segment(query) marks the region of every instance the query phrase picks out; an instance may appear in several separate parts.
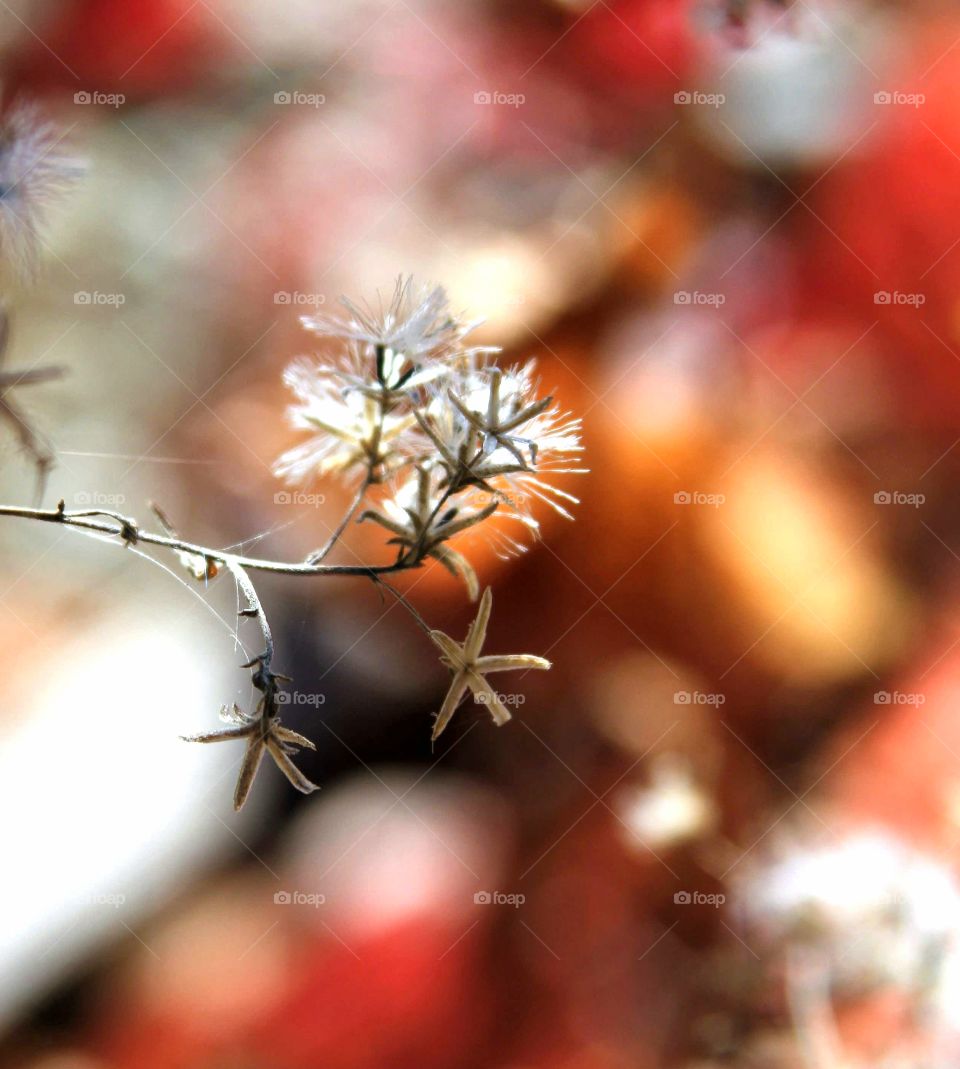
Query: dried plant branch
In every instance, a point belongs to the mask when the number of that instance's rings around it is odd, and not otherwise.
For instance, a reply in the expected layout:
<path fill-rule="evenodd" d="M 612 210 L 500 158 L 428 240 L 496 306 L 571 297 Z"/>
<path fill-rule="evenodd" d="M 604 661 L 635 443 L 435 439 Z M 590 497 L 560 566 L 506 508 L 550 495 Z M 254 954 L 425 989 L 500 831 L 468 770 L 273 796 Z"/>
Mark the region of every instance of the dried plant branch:
<path fill-rule="evenodd" d="M 353 501 L 340 522 L 331 534 L 328 540 L 322 548 L 309 555 L 305 561 L 309 564 L 319 564 L 326 558 L 344 533 L 347 527 L 358 511 L 373 480 L 369 474 L 358 489 Z"/>
<path fill-rule="evenodd" d="M 471 601 L 479 599 L 480 582 L 469 559 L 449 544 L 464 531 L 484 524 L 497 513 L 535 536 L 539 527 L 530 510 L 530 499 L 539 499 L 566 517 L 575 498 L 553 485 L 550 476 L 582 471 L 570 464 L 580 451 L 579 421 L 559 412 L 550 396 L 540 398 L 530 365 L 504 371 L 489 363 L 495 350 L 463 344 L 473 324 L 451 314 L 442 288 L 420 290 L 401 278 L 388 305 L 375 308 L 344 302 L 349 319 L 315 318 L 304 323 L 322 338 L 338 340 L 341 349 L 331 364 L 295 360 L 284 379 L 298 400 L 290 409 L 291 423 L 311 436 L 279 458 L 274 472 L 291 483 L 302 485 L 322 476 L 338 476 L 356 488 L 352 501 L 325 544 L 300 563 L 256 558 L 183 540 L 157 506 L 152 507 L 162 534 L 142 529 L 138 520 L 110 510 L 66 510 L 63 500 L 56 509 L 0 505 L 0 514 L 112 538 L 119 547 L 151 546 L 171 552 L 192 578 L 207 584 L 223 570 L 230 571 L 247 601 L 239 616 L 257 621 L 264 649 L 247 664 L 260 699 L 251 713 L 234 706 L 220 710 L 226 728 L 190 737 L 197 742 L 244 741 L 245 748 L 234 796 L 235 808 L 243 806 L 264 756 L 268 754 L 295 788 L 307 794 L 317 788 L 291 760 L 300 747 L 314 748 L 308 739 L 282 725 L 279 712 L 283 684 L 291 681 L 275 671 L 273 633 L 249 572 L 266 572 L 293 577 L 335 576 L 367 579 L 390 592 L 414 619 L 452 673 L 449 689 L 436 720 L 432 738 L 438 737 L 467 693 L 488 707 L 497 725 L 511 719 L 507 707 L 485 677 L 493 672 L 550 668 L 548 661 L 531 654 L 483 655 L 482 650 L 492 605 L 492 590 L 485 589 L 474 621 L 461 644 L 431 626 L 403 593 L 386 581 L 388 575 L 421 568 L 431 558 L 464 582 Z M 397 552 L 392 564 L 324 564 L 375 487 L 378 499 L 358 516 L 384 528 Z M 498 527 L 492 536 L 501 552 L 518 552 L 525 547 Z M 19 377 L 17 384 L 48 379 L 53 372 L 40 371 Z M 30 443 L 29 426 L 23 421 L 20 432 Z M 5 401 L 0 377 L 0 405 Z"/>
<path fill-rule="evenodd" d="M 420 628 L 428 637 L 431 633 L 431 627 L 415 607 L 403 593 L 383 578 L 382 575 L 375 575 L 371 577 L 376 585 L 382 587 L 392 594 L 397 600 L 414 619 Z"/>
<path fill-rule="evenodd" d="M 136 520 L 108 510 L 93 510 L 67 511 L 62 500 L 56 509 L 48 510 L 33 507 L 0 505 L 0 515 L 59 524 L 79 531 L 114 536 L 122 543 L 152 545 L 172 550 L 179 554 L 192 555 L 225 567 L 237 566 L 250 570 L 302 576 L 336 576 L 371 577 L 409 569 L 415 566 L 406 562 L 386 565 L 325 565 L 278 561 L 252 558 L 188 542 L 178 538 L 141 530 Z"/>
<path fill-rule="evenodd" d="M 262 632 L 265 650 L 244 666 L 253 670 L 253 686 L 262 694 L 254 714 L 245 714 L 236 704 L 229 711 L 225 706 L 220 717 L 234 726 L 221 731 L 188 737 L 187 741 L 206 743 L 242 740 L 247 743 L 234 794 L 234 807 L 238 810 L 243 806 L 265 753 L 269 754 L 292 785 L 303 793 L 310 793 L 318 788 L 300 772 L 291 759 L 297 747 L 315 748 L 314 744 L 302 735 L 282 726 L 277 706 L 280 683 L 291 680 L 274 672 L 272 666 L 275 651 L 271 628 L 256 590 L 245 570 L 236 560 L 228 559 L 223 563 L 234 575 L 249 604 L 238 613 L 242 617 L 256 619 Z"/>

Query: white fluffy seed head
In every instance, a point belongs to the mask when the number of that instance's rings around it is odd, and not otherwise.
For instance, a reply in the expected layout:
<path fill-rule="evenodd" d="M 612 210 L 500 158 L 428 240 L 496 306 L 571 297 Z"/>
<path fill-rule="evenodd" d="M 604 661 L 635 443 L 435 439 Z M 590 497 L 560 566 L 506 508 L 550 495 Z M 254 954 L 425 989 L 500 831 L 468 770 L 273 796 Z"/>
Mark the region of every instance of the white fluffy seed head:
<path fill-rule="evenodd" d="M 309 331 L 336 343 L 323 362 L 301 358 L 289 366 L 284 380 L 298 400 L 288 411 L 292 424 L 312 436 L 280 457 L 274 471 L 289 482 L 302 483 L 322 475 L 338 475 L 354 480 L 391 481 L 393 492 L 382 500 L 380 518 L 405 529 L 425 496 L 440 511 L 430 525 L 454 509 L 459 530 L 464 520 L 482 523 L 495 515 L 519 523 L 518 533 L 538 534 L 531 508 L 538 499 L 568 518 L 577 499 L 553 483 L 554 476 L 579 472 L 581 423 L 542 395 L 532 362 L 501 370 L 490 362 L 492 349 L 466 346 L 465 338 L 476 325 L 450 313 L 446 292 L 440 287 L 419 287 L 409 278 L 400 278 L 388 303 L 356 304 L 344 298 L 345 317 L 318 316 L 303 320 Z M 489 529 L 494 544 L 503 555 L 523 550 L 522 544 L 494 520 Z"/>
<path fill-rule="evenodd" d="M 36 273 L 42 239 L 41 234 L 49 207 L 73 186 L 85 172 L 84 164 L 65 148 L 61 132 L 41 115 L 34 105 L 21 103 L 10 108 L 0 121 L 0 256 L 7 271 L 23 279 L 31 279 Z"/>

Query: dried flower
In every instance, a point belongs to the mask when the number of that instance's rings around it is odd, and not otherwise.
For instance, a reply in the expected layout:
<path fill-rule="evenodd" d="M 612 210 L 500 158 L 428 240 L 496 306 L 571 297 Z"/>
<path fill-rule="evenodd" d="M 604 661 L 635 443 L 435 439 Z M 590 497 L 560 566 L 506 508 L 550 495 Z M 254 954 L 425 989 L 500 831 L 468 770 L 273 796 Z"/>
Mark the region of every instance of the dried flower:
<path fill-rule="evenodd" d="M 440 630 L 432 630 L 429 635 L 441 651 L 441 661 L 453 671 L 451 684 L 435 723 L 432 737 L 435 741 L 446 727 L 466 692 L 471 691 L 476 702 L 487 705 L 496 724 L 500 726 L 512 718 L 498 694 L 485 677 L 487 673 L 525 669 L 548 670 L 552 663 L 539 656 L 525 654 L 481 656 L 492 606 L 492 590 L 488 587 L 484 592 L 476 617 L 468 630 L 464 641 L 461 645 Z"/>
<path fill-rule="evenodd" d="M 380 382 L 394 383 L 411 368 L 432 361 L 439 361 L 453 354 L 462 353 L 461 342 L 479 323 L 467 321 L 451 313 L 446 292 L 441 286 L 416 286 L 412 277 L 399 276 L 391 301 L 385 307 L 379 293 L 377 306 L 359 305 L 342 296 L 341 303 L 350 315 L 348 319 L 326 316 L 302 317 L 305 327 L 318 335 L 362 343 L 372 349 L 378 362 L 377 375 Z M 490 349 L 475 348 L 470 353 L 497 351 Z"/>
<path fill-rule="evenodd" d="M 242 808 L 265 753 L 269 753 L 280 770 L 297 790 L 305 794 L 320 789 L 302 774 L 291 759 L 296 747 L 305 747 L 315 751 L 315 746 L 309 739 L 281 725 L 279 716 L 262 714 L 262 702 L 254 714 L 247 714 L 235 704 L 231 708 L 223 707 L 220 719 L 232 726 L 220 731 L 183 737 L 185 741 L 204 743 L 239 740 L 246 740 L 246 748 L 235 789 L 234 800 L 235 811 Z"/>
<path fill-rule="evenodd" d="M 540 477 L 555 474 L 582 473 L 583 469 L 570 467 L 572 457 L 582 452 L 579 422 L 552 405 L 552 398 L 538 398 L 531 364 L 504 372 L 495 367 L 463 372 L 443 393 L 437 392 L 425 412 L 415 414 L 424 432 L 431 438 L 447 469 L 452 487 L 482 485 L 493 491 L 501 490 L 506 501 L 521 509 L 530 496 L 541 499 L 567 518 L 572 518 L 561 502 L 576 504 L 578 500 Z"/>
<path fill-rule="evenodd" d="M 350 389 L 371 398 L 386 409 L 409 402 L 417 391 L 448 372 L 448 366 L 440 360 L 419 364 L 410 362 L 404 354 L 384 347 L 362 345 L 352 340 L 323 368 L 334 378 Z"/>
<path fill-rule="evenodd" d="M 375 399 L 339 385 L 329 369 L 302 358 L 290 365 L 284 375 L 285 384 L 294 391 L 301 402 L 288 410 L 289 419 L 296 428 L 315 432 L 309 440 L 283 454 L 274 465 L 274 473 L 290 483 L 302 483 L 314 477 L 332 473 L 354 476 L 365 473 L 372 479 L 379 479 L 406 460 L 406 453 L 400 446 L 401 437 L 415 425 L 415 418 L 410 412 L 385 412 Z"/>
<path fill-rule="evenodd" d="M 314 432 L 310 439 L 279 457 L 274 472 L 294 484 L 329 473 L 364 482 L 354 509 L 358 509 L 367 485 L 393 478 L 398 488 L 379 508 L 366 510 L 359 519 L 377 522 L 395 536 L 390 542 L 401 547 L 400 561 L 411 567 L 431 557 L 464 581 L 473 600 L 480 588 L 471 564 L 447 544 L 453 536 L 490 518 L 495 511 L 537 536 L 539 526 L 530 505 L 539 498 L 568 519 L 576 498 L 552 484 L 551 476 L 583 472 L 573 461 L 581 452 L 580 421 L 561 411 L 550 396 L 541 396 L 531 363 L 504 371 L 485 362 L 492 349 L 464 348 L 464 338 L 473 325 L 450 314 L 446 294 L 440 287 L 416 287 L 411 278 L 400 278 L 389 304 L 375 309 L 342 299 L 350 318 L 319 316 L 303 321 L 315 333 L 341 341 L 341 349 L 322 363 L 299 358 L 287 369 L 285 381 L 299 399 L 288 411 L 294 426 Z M 498 522 L 489 527 L 490 538 L 501 557 L 523 551 L 524 545 Z M 485 493 L 480 504 L 461 495 L 471 488 Z M 336 541 L 350 520 L 349 514 L 333 536 Z"/>
<path fill-rule="evenodd" d="M 20 104 L 11 108 L 0 122 L 0 253 L 18 276 L 29 278 L 35 274 L 41 229 L 48 206 L 73 185 L 83 173 L 83 165 L 61 147 L 62 136 L 56 127 L 42 118 L 34 105 Z"/>
<path fill-rule="evenodd" d="M 389 542 L 401 546 L 411 563 L 417 563 L 425 557 L 436 559 L 452 574 L 465 582 L 471 600 L 476 600 L 479 590 L 477 575 L 468 560 L 445 543 L 454 536 L 488 518 L 498 507 L 496 500 L 480 508 L 452 504 L 444 508 L 445 498 L 436 486 L 439 469 L 420 466 L 413 477 L 402 485 L 395 496 L 383 502 L 383 511 L 366 510 L 359 521 L 372 520 L 396 536 Z"/>
<path fill-rule="evenodd" d="M 883 1065 L 956 1065 L 960 1031 L 956 997 L 960 986 L 960 888 L 950 865 L 886 829 L 852 826 L 833 836 L 825 845 L 817 833 L 779 830 L 769 859 L 753 859 L 733 880 L 733 912 L 746 922 L 743 940 L 758 956 L 753 986 L 767 1005 L 774 985 L 783 982 L 795 1032 L 806 1049 L 827 1038 L 834 1039 L 833 1057 L 818 1059 L 817 1065 L 865 1065 L 843 1052 L 833 1008 L 878 991 L 895 998 L 904 1022 L 923 1021 L 925 1038 L 935 1050 L 918 1049 L 913 1034 L 887 1038 Z"/>
<path fill-rule="evenodd" d="M 61 137 L 55 127 L 41 118 L 32 105 L 20 104 L 10 108 L 0 121 L 0 254 L 10 274 L 21 279 L 30 279 L 36 272 L 40 231 L 48 205 L 70 187 L 83 171 L 80 163 L 60 148 Z M 46 381 L 61 376 L 58 368 L 0 372 L 0 419 L 9 424 L 34 462 L 38 475 L 38 500 L 42 497 L 47 475 L 53 463 L 53 454 L 21 409 L 8 395 L 12 388 Z M 0 362 L 5 357 L 9 339 L 9 319 L 5 308 L 0 307 Z"/>
<path fill-rule="evenodd" d="M 772 863 L 757 862 L 744 871 L 735 888 L 751 926 L 751 932 L 777 946 L 800 945 L 816 950 L 828 967 L 832 988 L 842 992 L 891 981 L 923 991 L 931 962 L 942 961 L 945 949 L 955 955 L 960 929 L 960 888 L 949 868 L 885 831 L 868 829 L 848 834 L 827 845 L 780 837 L 780 858 Z"/>
<path fill-rule="evenodd" d="M 247 664 L 261 699 L 250 714 L 235 705 L 220 711 L 227 729 L 192 736 L 188 741 L 204 743 L 241 740 L 246 744 L 233 801 L 241 809 L 265 754 L 269 754 L 293 786 L 306 794 L 318 789 L 291 760 L 299 747 L 315 748 L 309 739 L 283 726 L 278 712 L 280 676 L 271 670 L 276 647 L 269 621 L 249 572 L 260 571 L 291 576 L 347 575 L 377 583 L 398 598 L 441 652 L 441 662 L 452 670 L 450 687 L 434 724 L 433 739 L 440 737 L 467 691 L 488 708 L 497 725 L 510 719 L 507 702 L 487 681 L 488 673 L 551 668 L 548 660 L 531 654 L 481 655 L 492 606 L 492 591 L 487 587 L 463 644 L 432 628 L 408 600 L 383 575 L 416 567 L 431 557 L 464 582 L 472 601 L 479 595 L 479 582 L 471 563 L 449 543 L 468 528 L 483 525 L 498 511 L 536 533 L 537 523 L 527 510 L 527 497 L 539 497 L 567 516 L 560 502 L 577 500 L 544 480 L 543 475 L 573 471 L 570 458 L 580 452 L 580 421 L 561 413 L 550 397 L 539 397 L 531 366 L 502 371 L 485 363 L 489 349 L 463 347 L 472 325 L 451 314 L 442 288 L 417 289 L 409 278 L 399 280 L 389 306 L 375 310 L 345 302 L 349 320 L 318 318 L 306 322 L 316 333 L 338 339 L 342 345 L 326 364 L 300 357 L 285 372 L 284 381 L 298 399 L 287 411 L 295 427 L 310 432 L 308 439 L 278 458 L 275 473 L 293 483 L 329 474 L 358 482 L 352 502 L 322 548 L 300 563 L 264 559 L 181 540 L 160 509 L 153 508 L 164 534 L 148 532 L 134 519 L 99 509 L 67 511 L 63 500 L 55 510 L 0 506 L 0 512 L 102 536 L 121 546 L 147 545 L 172 553 L 189 576 L 206 583 L 222 571 L 231 573 L 247 602 L 237 615 L 258 622 L 264 651 Z M 41 132 L 8 116 L 6 129 L 0 122 L 0 250 L 11 241 L 2 216 L 19 196 L 40 198 L 66 172 L 40 153 Z M 394 563 L 323 563 L 373 492 L 370 485 L 390 480 L 391 488 L 378 507 L 365 509 L 359 517 L 384 527 L 398 551 Z M 0 373 L 0 417 L 11 421 L 42 469 L 49 462 L 31 428 L 8 399 L 12 387 L 53 377 L 53 370 Z M 22 165 L 30 149 L 47 184 L 34 190 Z M 7 320 L 0 304 L 0 361 L 5 353 Z M 515 550 L 520 545 L 494 525 L 494 534 Z M 18 233 L 34 236 L 35 212 Z M 4 184 L 4 165 L 15 178 Z"/>

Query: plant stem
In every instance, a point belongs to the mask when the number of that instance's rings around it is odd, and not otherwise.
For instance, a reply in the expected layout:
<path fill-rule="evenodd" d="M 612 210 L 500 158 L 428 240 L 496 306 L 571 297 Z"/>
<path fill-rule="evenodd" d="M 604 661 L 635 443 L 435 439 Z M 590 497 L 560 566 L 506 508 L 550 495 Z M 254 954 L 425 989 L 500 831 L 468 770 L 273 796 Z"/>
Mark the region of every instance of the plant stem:
<path fill-rule="evenodd" d="M 269 622 L 255 587 L 242 565 L 235 560 L 228 559 L 223 562 L 236 579 L 248 601 L 248 611 L 241 615 L 254 615 L 260 627 L 264 641 L 264 652 L 261 659 L 265 671 L 270 672 L 275 651 L 272 633 Z"/>
<path fill-rule="evenodd" d="M 35 499 L 39 505 L 43 497 L 48 474 L 54 462 L 54 456 L 20 410 L 10 399 L 3 390 L 0 390 L 0 418 L 5 419 L 13 428 L 18 437 L 23 448 L 30 455 L 37 470 L 37 485 Z"/>
<path fill-rule="evenodd" d="M 187 542 L 177 538 L 140 530 L 135 520 L 107 511 L 66 512 L 62 506 L 54 510 L 15 506 L 0 505 L 0 516 L 9 516 L 56 524 L 83 531 L 117 537 L 124 542 L 153 545 L 179 552 L 191 554 L 228 567 L 233 563 L 244 569 L 288 575 L 321 576 L 325 575 L 373 577 L 418 567 L 419 563 L 406 563 L 399 561 L 389 565 L 325 565 L 285 562 L 247 557 Z"/>
<path fill-rule="evenodd" d="M 341 537 L 362 503 L 368 489 L 372 482 L 372 478 L 369 473 L 359 488 L 352 503 L 342 519 L 324 546 L 307 557 L 306 564 L 315 565 L 323 561 L 333 548 Z"/>
<path fill-rule="evenodd" d="M 400 564 L 407 560 L 419 562 L 424 553 L 426 537 L 430 530 L 442 507 L 451 496 L 453 492 L 448 487 L 439 499 L 426 521 L 416 544 L 409 549 L 407 553 L 403 554 L 398 562 Z"/>
<path fill-rule="evenodd" d="M 388 590 L 398 601 L 413 617 L 424 632 L 429 636 L 432 630 L 433 630 L 419 612 L 406 597 L 403 593 L 394 587 L 379 575 L 370 576 L 374 583 Z"/>

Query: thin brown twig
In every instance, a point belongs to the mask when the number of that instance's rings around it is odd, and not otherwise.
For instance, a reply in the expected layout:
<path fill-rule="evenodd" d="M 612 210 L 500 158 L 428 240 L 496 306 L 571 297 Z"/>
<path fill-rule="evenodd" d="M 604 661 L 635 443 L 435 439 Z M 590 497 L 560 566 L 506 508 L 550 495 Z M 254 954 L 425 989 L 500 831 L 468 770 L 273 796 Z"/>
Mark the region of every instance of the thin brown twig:
<path fill-rule="evenodd" d="M 0 416 L 12 427 L 18 438 L 22 447 L 29 455 L 37 471 L 37 485 L 35 499 L 39 503 L 43 498 L 48 475 L 55 462 L 55 458 L 53 453 L 17 406 L 9 400 L 4 391 L 2 382 L 0 382 Z"/>
<path fill-rule="evenodd" d="M 234 576 L 248 601 L 248 607 L 240 612 L 241 616 L 255 618 L 260 626 L 264 642 L 264 651 L 260 659 L 266 671 L 270 672 L 275 651 L 271 627 L 255 587 L 241 564 L 237 560 L 227 559 L 223 563 Z"/>
<path fill-rule="evenodd" d="M 306 558 L 306 563 L 313 565 L 321 563 L 329 554 L 341 537 L 362 503 L 372 482 L 372 477 L 368 474 L 360 486 L 350 506 L 338 525 L 331 535 L 327 542 L 321 549 L 314 552 Z"/>
<path fill-rule="evenodd" d="M 290 575 L 319 576 L 327 575 L 372 577 L 419 567 L 419 562 L 397 562 L 387 565 L 319 565 L 285 562 L 247 557 L 195 544 L 176 538 L 141 530 L 136 521 L 117 513 L 106 511 L 67 512 L 62 501 L 57 509 L 49 510 L 20 506 L 0 505 L 0 516 L 9 516 L 57 524 L 82 531 L 119 537 L 124 543 L 148 544 L 199 557 L 229 567 L 233 564 L 244 569 Z"/>
<path fill-rule="evenodd" d="M 424 632 L 429 636 L 433 630 L 419 612 L 407 598 L 404 594 L 384 579 L 381 574 L 371 575 L 373 582 L 389 591 L 398 601 L 412 616 Z"/>

